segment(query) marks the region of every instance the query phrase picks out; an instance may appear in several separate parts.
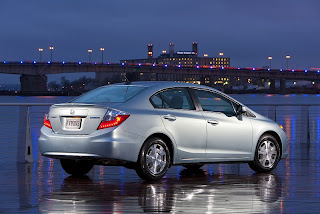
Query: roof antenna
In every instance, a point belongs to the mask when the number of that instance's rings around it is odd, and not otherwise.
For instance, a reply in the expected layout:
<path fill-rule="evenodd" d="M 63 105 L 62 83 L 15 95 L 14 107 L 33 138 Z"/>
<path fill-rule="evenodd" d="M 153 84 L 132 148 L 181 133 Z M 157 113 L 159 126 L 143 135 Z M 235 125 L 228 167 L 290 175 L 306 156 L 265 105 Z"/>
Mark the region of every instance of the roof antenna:
<path fill-rule="evenodd" d="M 126 73 L 122 74 L 124 75 L 126 82 L 125 83 L 126 85 L 130 85 L 131 83 L 131 81 L 127 78 Z"/>

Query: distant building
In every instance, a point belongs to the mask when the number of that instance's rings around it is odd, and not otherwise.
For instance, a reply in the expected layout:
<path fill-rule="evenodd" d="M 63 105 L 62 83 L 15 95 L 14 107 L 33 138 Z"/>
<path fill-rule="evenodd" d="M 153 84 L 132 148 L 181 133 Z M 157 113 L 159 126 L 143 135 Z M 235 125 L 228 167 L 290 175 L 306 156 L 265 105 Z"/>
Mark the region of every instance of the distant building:
<path fill-rule="evenodd" d="M 121 60 L 120 63 L 137 64 L 141 63 L 144 64 L 149 63 L 147 64 L 172 65 L 193 66 L 197 66 L 197 65 L 201 66 L 224 67 L 230 67 L 230 58 L 223 57 L 223 53 L 219 53 L 220 57 L 208 57 L 208 53 L 201 57 L 198 56 L 198 47 L 197 42 L 193 42 L 192 47 L 192 51 L 180 51 L 174 52 L 174 43 L 169 43 L 169 53 L 165 50 L 163 50 L 161 55 L 154 59 L 153 45 L 148 43 L 148 58 L 144 59 Z"/>

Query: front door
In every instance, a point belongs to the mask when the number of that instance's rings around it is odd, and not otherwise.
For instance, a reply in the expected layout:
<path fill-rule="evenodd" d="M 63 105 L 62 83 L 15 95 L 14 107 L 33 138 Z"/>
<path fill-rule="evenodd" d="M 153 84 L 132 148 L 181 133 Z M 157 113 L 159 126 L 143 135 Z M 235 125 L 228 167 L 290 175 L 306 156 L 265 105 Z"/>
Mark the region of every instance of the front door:
<path fill-rule="evenodd" d="M 251 155 L 252 149 L 252 127 L 250 119 L 243 115 L 237 115 L 236 110 L 238 105 L 226 97 L 213 91 L 199 90 L 194 90 L 197 97 L 203 110 L 202 113 L 206 121 L 207 129 L 207 142 L 205 159 L 211 159 L 228 161 L 245 160 Z"/>

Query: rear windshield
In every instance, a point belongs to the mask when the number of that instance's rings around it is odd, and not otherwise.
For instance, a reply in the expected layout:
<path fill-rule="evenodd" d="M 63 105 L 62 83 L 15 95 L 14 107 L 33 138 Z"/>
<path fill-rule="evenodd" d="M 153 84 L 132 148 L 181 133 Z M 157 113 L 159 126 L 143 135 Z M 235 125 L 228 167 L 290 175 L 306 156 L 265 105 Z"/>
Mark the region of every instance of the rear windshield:
<path fill-rule="evenodd" d="M 101 87 L 94 90 L 88 92 L 71 101 L 73 103 L 109 103 L 107 102 L 116 103 L 121 103 L 125 102 L 139 93 L 147 88 L 148 87 L 138 86 L 130 86 L 124 85 L 126 86 L 120 85 L 122 86 L 111 86 Z"/>

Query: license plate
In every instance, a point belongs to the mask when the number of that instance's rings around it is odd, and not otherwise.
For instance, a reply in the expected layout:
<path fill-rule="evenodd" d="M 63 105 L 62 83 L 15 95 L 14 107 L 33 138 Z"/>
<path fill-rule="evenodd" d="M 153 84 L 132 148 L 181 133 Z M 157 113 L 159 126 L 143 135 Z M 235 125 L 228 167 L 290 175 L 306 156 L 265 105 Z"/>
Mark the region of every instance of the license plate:
<path fill-rule="evenodd" d="M 81 119 L 77 119 L 71 118 L 73 119 L 66 119 L 66 124 L 65 128 L 68 129 L 80 129 L 81 125 Z"/>

